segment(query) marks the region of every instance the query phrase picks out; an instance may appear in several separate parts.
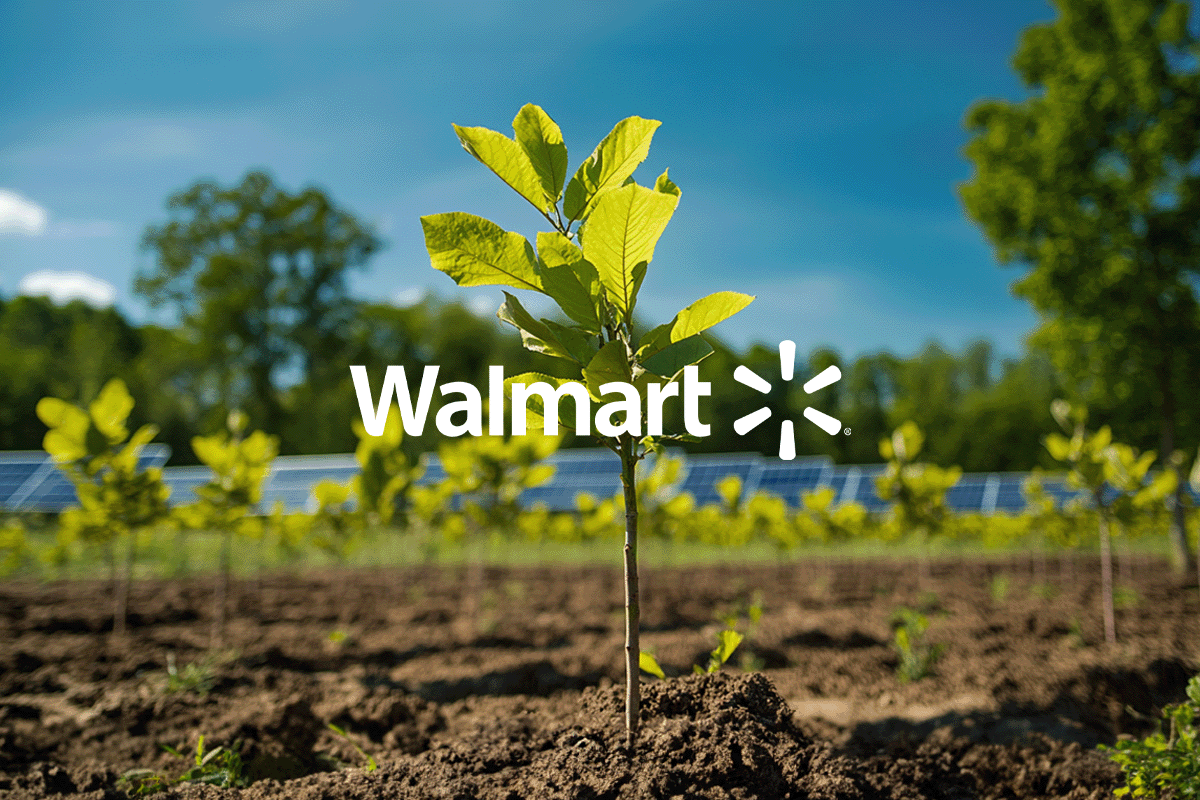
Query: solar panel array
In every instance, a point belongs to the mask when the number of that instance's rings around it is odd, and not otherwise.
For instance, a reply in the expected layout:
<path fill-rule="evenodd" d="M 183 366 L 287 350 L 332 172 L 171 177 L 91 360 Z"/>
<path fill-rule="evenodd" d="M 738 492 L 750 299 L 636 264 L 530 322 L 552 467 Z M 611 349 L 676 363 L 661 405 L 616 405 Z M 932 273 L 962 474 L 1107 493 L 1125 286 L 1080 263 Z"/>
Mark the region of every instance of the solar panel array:
<path fill-rule="evenodd" d="M 819 456 L 786 461 L 752 454 L 686 455 L 676 490 L 693 494 L 698 505 L 722 503 L 715 485 L 727 476 L 735 475 L 741 480 L 743 497 L 760 491 L 780 496 L 793 508 L 799 507 L 802 495 L 824 485 L 834 489 L 837 503 L 856 502 L 875 512 L 885 511 L 889 505 L 877 496 L 875 482 L 885 469 L 884 465 L 835 465 L 829 457 Z M 554 511 L 575 510 L 577 495 L 585 492 L 602 499 L 620 492 L 619 460 L 605 448 L 562 450 L 548 459 L 556 468 L 551 482 L 522 492 L 520 502 L 529 508 L 538 503 Z M 77 502 L 74 488 L 44 451 L 0 452 L 0 510 L 59 512 Z M 360 470 L 353 454 L 314 456 L 282 456 L 276 459 L 265 483 L 259 511 L 268 512 L 278 501 L 292 511 L 315 511 L 314 485 L 324 480 L 345 484 Z M 1020 512 L 1026 505 L 1023 488 L 1027 473 L 966 473 L 947 494 L 947 505 L 956 512 Z M 195 501 L 195 489 L 211 478 L 207 467 L 164 467 L 164 480 L 172 489 L 171 504 L 178 505 Z M 1042 476 L 1042 488 L 1060 507 L 1081 495 L 1060 476 Z M 167 445 L 146 445 L 140 456 L 140 466 L 163 466 L 171 453 Z M 422 455 L 424 472 L 418 483 L 428 485 L 444 479 L 445 473 L 434 453 Z M 654 464 L 649 458 L 638 469 L 648 471 Z M 1188 489 L 1194 501 L 1200 502 L 1200 496 Z"/>
<path fill-rule="evenodd" d="M 58 512 L 78 503 L 75 488 L 61 470 L 57 469 L 49 454 L 41 451 L 0 452 L 0 509 L 15 511 Z M 137 463 L 140 469 L 164 466 L 170 455 L 170 448 L 162 444 L 150 444 L 143 447 Z"/>

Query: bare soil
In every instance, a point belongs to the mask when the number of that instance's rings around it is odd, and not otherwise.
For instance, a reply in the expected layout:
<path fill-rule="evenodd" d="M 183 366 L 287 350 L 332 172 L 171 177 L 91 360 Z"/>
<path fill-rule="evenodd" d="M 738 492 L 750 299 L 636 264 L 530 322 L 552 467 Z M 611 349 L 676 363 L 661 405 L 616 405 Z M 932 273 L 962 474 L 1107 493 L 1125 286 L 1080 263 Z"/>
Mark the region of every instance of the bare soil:
<path fill-rule="evenodd" d="M 234 584 L 229 627 L 215 647 L 211 636 L 213 579 L 136 583 L 128 636 L 117 641 L 111 632 L 111 591 L 104 582 L 0 583 L 0 797 L 125 798 L 139 784 L 121 776 L 138 769 L 163 776 L 164 798 L 884 798 L 1104 798 L 1121 784 L 1120 772 L 1095 746 L 1152 730 L 1162 705 L 1179 701 L 1200 657 L 1200 603 L 1195 586 L 1173 579 L 1165 563 L 1137 561 L 1117 623 L 1119 643 L 1103 644 L 1095 561 L 1079 560 L 1037 592 L 1026 562 L 935 563 L 925 579 L 915 564 L 869 562 L 643 570 L 643 649 L 655 652 L 669 679 L 643 678 L 643 732 L 632 755 L 626 752 L 623 727 L 622 589 L 619 569 L 594 567 L 488 568 L 433 568 L 268 577 Z M 899 606 L 923 607 L 931 621 L 926 638 L 945 649 L 930 678 L 898 682 L 890 617 Z M 240 756 L 242 789 L 173 781 L 190 768 L 199 737 Z M 694 676 L 732 614 L 745 632 L 756 595 L 765 612 L 731 661 L 716 675 Z"/>

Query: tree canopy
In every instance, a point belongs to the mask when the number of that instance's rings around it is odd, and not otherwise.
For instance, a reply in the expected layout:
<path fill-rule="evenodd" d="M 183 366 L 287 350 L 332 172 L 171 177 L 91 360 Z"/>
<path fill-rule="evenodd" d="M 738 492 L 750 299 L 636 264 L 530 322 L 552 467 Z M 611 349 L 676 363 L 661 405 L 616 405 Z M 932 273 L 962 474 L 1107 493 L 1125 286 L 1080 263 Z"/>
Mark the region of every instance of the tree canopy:
<path fill-rule="evenodd" d="M 976 174 L 960 188 L 964 206 L 995 246 L 999 259 L 1031 267 L 1013 289 L 1042 315 L 1032 343 L 1047 349 L 1073 395 L 1091 405 L 1112 409 L 1125 403 L 1158 428 L 1161 454 L 1166 459 L 1183 441 L 1194 446 L 1200 427 L 1182 403 L 1200 391 L 1200 310 L 1195 291 L 1200 262 L 1200 50 L 1188 27 L 1189 4 L 1172 0 L 1058 0 L 1059 19 L 1024 31 L 1012 65 L 1032 94 L 1021 102 L 986 100 L 970 108 L 965 123 L 973 135 L 966 149 Z M 1181 566 L 1187 560 L 1180 512 L 1173 534 Z"/>
<path fill-rule="evenodd" d="M 321 191 L 311 187 L 293 195 L 278 187 L 264 172 L 250 172 L 236 187 L 224 188 L 211 181 L 201 181 L 168 199 L 171 221 L 147 229 L 142 247 L 155 253 L 155 267 L 138 275 L 134 288 L 154 306 L 173 305 L 179 314 L 183 336 L 203 349 L 206 362 L 221 366 L 216 376 L 221 396 L 230 408 L 243 407 L 261 428 L 279 431 L 288 416 L 280 397 L 283 383 L 307 383 L 322 369 L 345 370 L 341 359 L 344 329 L 353 316 L 354 304 L 346 292 L 346 271 L 363 265 L 382 245 L 370 227 L 338 207 Z"/>

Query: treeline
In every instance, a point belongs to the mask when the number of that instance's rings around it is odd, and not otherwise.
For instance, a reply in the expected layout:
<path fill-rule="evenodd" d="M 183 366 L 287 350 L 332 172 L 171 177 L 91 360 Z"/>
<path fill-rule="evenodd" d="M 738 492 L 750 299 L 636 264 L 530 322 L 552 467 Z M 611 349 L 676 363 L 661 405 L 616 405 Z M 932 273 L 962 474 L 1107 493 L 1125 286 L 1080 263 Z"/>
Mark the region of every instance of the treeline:
<path fill-rule="evenodd" d="M 350 452 L 357 442 L 350 425 L 360 414 L 348 365 L 365 364 L 378 392 L 387 365 L 404 365 L 415 379 L 426 364 L 440 366 L 438 382 L 465 381 L 484 388 L 489 364 L 504 365 L 508 375 L 527 371 L 554 372 L 555 362 L 523 348 L 518 336 L 493 318 L 476 315 L 462 305 L 430 298 L 407 308 L 357 301 L 336 337 L 324 337 L 319 352 L 307 353 L 307 379 L 288 383 L 286 366 L 278 374 L 270 416 L 238 382 L 246 380 L 207 344 L 190 341 L 181 329 L 133 324 L 114 308 L 95 309 L 79 301 L 58 307 L 45 298 L 0 298 L 0 449 L 40 449 L 45 429 L 33 411 L 40 397 L 52 396 L 78 403 L 88 403 L 110 377 L 122 377 L 136 400 L 134 425 L 153 422 L 162 429 L 157 439 L 172 446 L 174 465 L 192 462 L 191 437 L 220 431 L 236 397 L 253 424 L 279 436 L 283 454 Z M 999 359 L 988 342 L 976 342 L 957 354 L 933 344 L 909 359 L 882 352 L 844 362 L 834 350 L 811 352 L 789 384 L 781 381 L 777 351 L 760 345 L 740 354 L 714 340 L 716 352 L 701 365 L 701 379 L 712 382 L 712 396 L 701 400 L 701 418 L 712 424 L 712 436 L 686 447 L 694 452 L 778 451 L 778 420 L 795 419 L 798 454 L 828 454 L 841 464 L 879 462 L 878 441 L 907 419 L 931 432 L 925 457 L 942 465 L 956 464 L 968 471 L 1017 470 L 1055 466 L 1040 441 L 1056 428 L 1048 408 L 1063 391 L 1048 360 L 1032 352 L 1019 359 Z M 1120 408 L 1094 411 L 1093 420 L 1111 424 L 1137 446 L 1150 449 L 1156 445 L 1154 429 L 1140 430 L 1137 418 L 1120 419 Z M 829 436 L 801 418 L 807 404 L 837 417 L 852 434 Z M 802 382 L 831 364 L 840 367 L 844 378 L 813 397 L 803 394 Z M 765 404 L 773 410 L 771 421 L 742 437 L 733 432 L 732 421 Z M 773 384 L 766 397 L 732 380 L 732 372 L 743 363 Z M 429 423 L 423 436 L 408 436 L 406 446 L 414 454 L 437 446 L 437 433 Z M 667 425 L 682 431 L 682 408 L 667 403 Z M 593 446 L 592 440 L 578 439 L 567 444 Z"/>

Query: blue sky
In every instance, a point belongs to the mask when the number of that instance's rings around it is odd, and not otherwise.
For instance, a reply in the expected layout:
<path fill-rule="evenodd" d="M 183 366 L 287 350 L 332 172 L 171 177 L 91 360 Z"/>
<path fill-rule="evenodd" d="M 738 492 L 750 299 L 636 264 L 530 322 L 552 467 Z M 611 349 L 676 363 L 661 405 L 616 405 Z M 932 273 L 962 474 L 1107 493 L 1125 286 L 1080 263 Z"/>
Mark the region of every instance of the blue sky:
<path fill-rule="evenodd" d="M 682 201 L 656 252 L 638 307 L 656 323 L 711 290 L 733 289 L 757 294 L 757 302 L 715 331 L 735 346 L 793 338 L 801 353 L 826 344 L 849 356 L 881 350 L 909 355 L 934 338 L 953 348 L 984 336 L 1015 355 L 1036 316 L 1008 290 L 1022 268 L 998 266 L 986 241 L 964 215 L 953 187 L 972 173 L 962 154 L 964 112 L 976 99 L 1024 95 L 1008 63 L 1023 27 L 1055 16 L 1044 0 L 918 2 L 718 3 L 653 2 L 408 4 L 302 0 L 246 2 L 82 2 L 1 0 L 0 86 L 0 294 L 70 288 L 114 301 L 137 321 L 155 317 L 132 291 L 133 276 L 152 262 L 137 246 L 145 226 L 166 220 L 166 197 L 204 177 L 231 184 L 253 168 L 267 168 L 288 191 L 318 185 L 345 209 L 377 225 L 388 245 L 351 284 L 356 297 L 402 302 L 427 291 L 471 301 L 490 314 L 501 301 L 500 288 L 460 289 L 430 266 L 418 221 L 421 214 L 469 210 L 533 238 L 540 216 L 460 148 L 450 124 L 481 125 L 511 133 L 511 118 L 525 102 L 541 104 L 562 128 L 574 168 L 618 120 L 634 114 L 663 121 L 639 178 L 648 183 L 666 168 L 683 190 Z M 81 272 L 95 280 L 48 278 L 46 273 Z"/>

